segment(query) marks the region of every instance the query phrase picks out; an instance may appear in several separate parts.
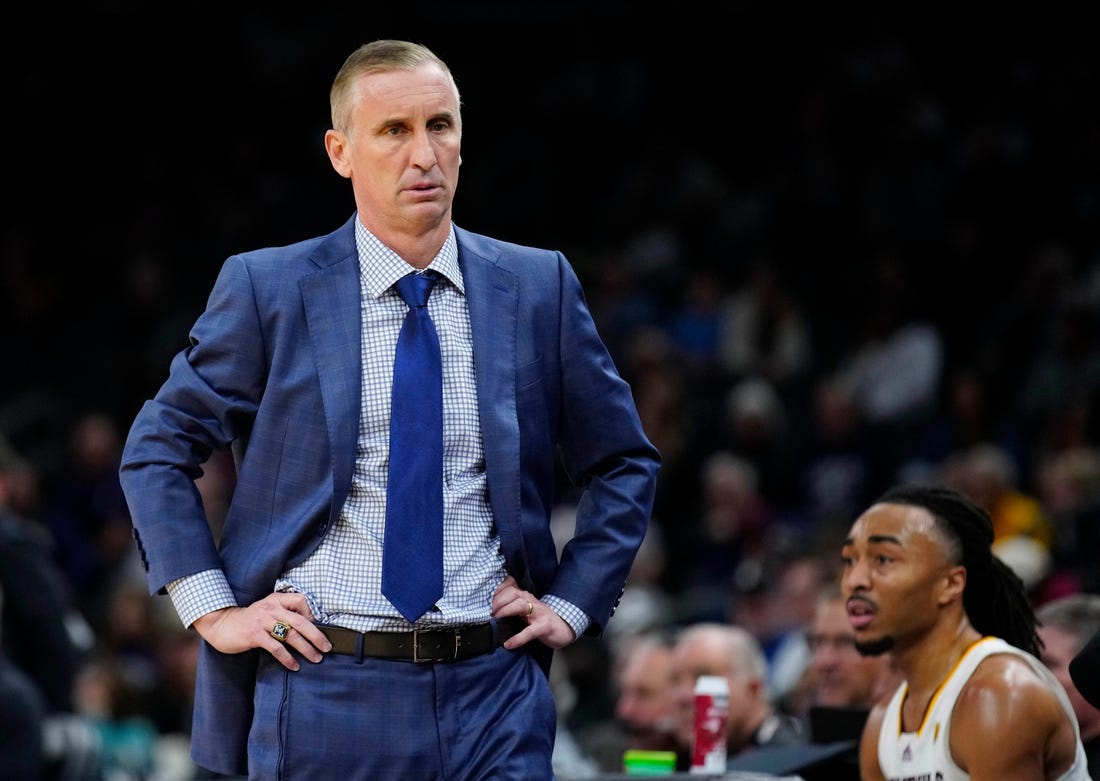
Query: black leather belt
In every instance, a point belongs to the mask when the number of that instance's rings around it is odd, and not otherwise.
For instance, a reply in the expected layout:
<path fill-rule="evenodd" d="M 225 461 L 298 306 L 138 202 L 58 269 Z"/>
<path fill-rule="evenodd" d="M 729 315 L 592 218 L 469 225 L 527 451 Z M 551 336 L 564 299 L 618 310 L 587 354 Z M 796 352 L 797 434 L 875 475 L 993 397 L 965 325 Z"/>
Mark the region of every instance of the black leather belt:
<path fill-rule="evenodd" d="M 417 662 L 433 662 L 463 660 L 492 652 L 508 639 L 527 627 L 525 619 L 510 617 L 494 622 L 481 624 L 400 632 L 373 631 L 364 633 L 332 625 L 317 625 L 333 645 L 330 653 L 352 655 L 360 659 L 370 657 Z"/>

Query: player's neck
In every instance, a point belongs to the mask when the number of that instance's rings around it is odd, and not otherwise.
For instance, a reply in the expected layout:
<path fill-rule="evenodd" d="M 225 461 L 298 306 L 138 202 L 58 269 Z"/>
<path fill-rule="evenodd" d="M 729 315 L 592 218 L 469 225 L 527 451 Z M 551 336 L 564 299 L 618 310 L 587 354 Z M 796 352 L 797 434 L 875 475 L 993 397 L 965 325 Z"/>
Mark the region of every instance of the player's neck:
<path fill-rule="evenodd" d="M 930 698 L 947 678 L 971 645 L 982 637 L 963 615 L 959 622 L 941 624 L 925 635 L 920 641 L 897 653 L 897 662 L 903 671 L 911 694 L 918 696 L 925 695 Z"/>

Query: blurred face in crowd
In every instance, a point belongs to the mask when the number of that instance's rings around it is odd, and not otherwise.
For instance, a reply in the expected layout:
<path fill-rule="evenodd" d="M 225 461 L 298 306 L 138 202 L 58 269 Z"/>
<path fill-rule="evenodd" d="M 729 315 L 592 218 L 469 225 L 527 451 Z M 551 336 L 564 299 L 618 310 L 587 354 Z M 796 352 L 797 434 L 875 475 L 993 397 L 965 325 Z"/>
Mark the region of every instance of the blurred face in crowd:
<path fill-rule="evenodd" d="M 430 234 L 449 221 L 460 167 L 461 127 L 458 90 L 449 74 L 435 62 L 425 62 L 410 70 L 377 71 L 356 77 L 350 123 L 346 130 L 332 129 L 326 135 L 326 148 L 335 171 L 351 180 L 359 218 L 365 226 L 387 243 L 391 236 L 418 238 Z"/>
<path fill-rule="evenodd" d="M 881 682 L 888 671 L 889 659 L 885 656 L 864 656 L 855 648 L 856 637 L 849 621 L 847 608 L 841 596 L 818 601 L 807 639 L 812 654 L 809 665 L 812 684 L 812 704 L 830 707 L 872 706 L 880 693 Z"/>
<path fill-rule="evenodd" d="M 1063 686 L 1070 700 L 1079 723 L 1082 736 L 1085 740 L 1100 734 L 1100 711 L 1084 699 L 1071 679 L 1069 672 L 1069 663 L 1081 649 L 1082 643 L 1074 632 L 1061 626 L 1052 624 L 1038 627 L 1038 634 L 1044 645 L 1041 656 L 1042 660 Z"/>
<path fill-rule="evenodd" d="M 675 728 L 675 710 L 672 649 L 660 643 L 643 642 L 629 652 L 618 674 L 618 699 L 616 705 L 616 716 L 629 733 L 632 748 L 647 749 L 666 748 Z"/>
<path fill-rule="evenodd" d="M 737 753 L 766 715 L 765 682 L 752 671 L 737 669 L 729 641 L 719 632 L 709 630 L 693 633 L 689 630 L 675 645 L 673 657 L 673 673 L 677 714 L 677 738 L 682 747 L 690 748 L 694 742 L 694 690 L 698 677 L 704 675 L 722 676 L 727 679 L 730 691 L 728 733 L 731 754 Z"/>

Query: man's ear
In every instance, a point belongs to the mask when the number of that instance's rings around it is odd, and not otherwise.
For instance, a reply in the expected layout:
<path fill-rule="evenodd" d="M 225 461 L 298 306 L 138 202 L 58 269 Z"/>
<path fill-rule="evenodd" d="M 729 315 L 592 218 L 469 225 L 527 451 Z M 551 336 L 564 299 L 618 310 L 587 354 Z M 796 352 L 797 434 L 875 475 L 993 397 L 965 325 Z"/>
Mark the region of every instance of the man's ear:
<path fill-rule="evenodd" d="M 326 132 L 324 140 L 325 148 L 331 163 L 336 172 L 346 178 L 350 178 L 352 172 L 349 157 L 350 141 L 344 133 L 331 129 Z"/>
<path fill-rule="evenodd" d="M 964 592 L 967 580 L 967 569 L 959 564 L 948 569 L 944 577 L 944 586 L 941 592 L 939 602 L 941 605 L 945 605 L 956 600 L 961 600 Z"/>

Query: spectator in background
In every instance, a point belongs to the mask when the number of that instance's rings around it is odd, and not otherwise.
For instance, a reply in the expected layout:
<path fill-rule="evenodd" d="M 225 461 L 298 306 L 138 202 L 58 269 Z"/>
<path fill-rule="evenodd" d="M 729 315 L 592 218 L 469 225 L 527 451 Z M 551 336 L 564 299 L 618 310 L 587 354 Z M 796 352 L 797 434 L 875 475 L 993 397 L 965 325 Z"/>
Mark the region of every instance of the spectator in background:
<path fill-rule="evenodd" d="M 725 416 L 719 434 L 721 447 L 749 460 L 757 469 L 759 492 L 780 518 L 790 514 L 797 514 L 800 497 L 798 487 L 800 462 L 803 455 L 801 441 L 792 434 L 791 419 L 786 402 L 781 398 L 772 382 L 762 377 L 754 376 L 739 380 L 728 392 L 725 399 Z"/>
<path fill-rule="evenodd" d="M 737 379 L 753 376 L 760 376 L 772 382 L 783 397 L 789 399 L 800 383 L 810 376 L 813 355 L 807 320 L 786 281 L 780 275 L 770 258 L 754 262 L 748 272 L 747 280 L 723 300 L 717 351 L 718 365 L 730 376 Z"/>
<path fill-rule="evenodd" d="M 1021 381 L 1020 403 L 1035 451 L 1044 453 L 1082 445 L 1089 436 L 1089 420 L 1095 409 L 1095 398 L 1100 386 L 1100 322 L 1095 304 L 1084 299 L 1069 297 L 1054 309 L 1047 340 L 1038 347 Z"/>
<path fill-rule="evenodd" d="M 877 260 L 872 276 L 873 289 L 868 293 L 869 306 L 863 314 L 863 330 L 848 347 L 838 369 L 838 376 L 849 386 L 862 417 L 870 428 L 876 447 L 875 457 L 883 471 L 890 476 L 901 465 L 937 408 L 944 360 L 943 340 L 938 326 L 915 308 L 916 297 L 903 263 L 889 252 L 884 252 Z"/>
<path fill-rule="evenodd" d="M 673 661 L 673 647 L 669 639 L 658 631 L 623 639 L 620 653 L 613 670 L 617 696 L 615 715 L 626 736 L 625 749 L 675 751 L 677 746 L 675 685 Z"/>
<path fill-rule="evenodd" d="M 683 360 L 665 331 L 657 326 L 639 326 L 632 330 L 622 346 L 619 359 L 624 377 L 632 387 L 643 429 L 662 455 L 661 476 L 655 498 L 653 517 L 648 533 L 660 533 L 663 561 L 660 584 L 669 590 L 677 590 L 683 587 L 690 574 L 684 562 L 691 562 L 698 551 L 695 525 L 686 521 L 696 517 L 700 506 L 698 480 L 704 455 L 691 444 L 694 426 L 707 426 L 709 422 L 692 413 L 694 387 Z M 616 625 L 621 620 L 618 611 Z"/>
<path fill-rule="evenodd" d="M 900 681 L 887 656 L 865 656 L 856 651 L 855 636 L 838 580 L 830 578 L 815 595 L 813 615 L 805 626 L 805 638 L 810 656 L 800 681 L 780 702 L 781 710 L 799 719 L 809 742 L 803 749 L 775 754 L 770 767 L 755 762 L 752 769 L 766 769 L 777 774 L 796 772 L 807 781 L 859 781 L 859 739 L 872 706 L 890 694 Z"/>
<path fill-rule="evenodd" d="M 552 669 L 551 684 L 559 714 L 559 732 L 568 733 L 582 756 L 598 765 L 612 766 L 614 758 L 608 759 L 607 744 L 613 742 L 618 732 L 614 717 L 615 700 L 612 677 L 612 659 L 609 646 L 600 639 L 580 636 L 575 642 L 557 651 Z"/>
<path fill-rule="evenodd" d="M 9 659 L 0 644 L 0 744 L 0 781 L 25 781 L 44 778 L 46 765 L 43 741 L 47 708 L 46 703 L 36 684 L 27 673 Z M 0 615 L 4 610 L 4 591 L 0 585 Z M 0 642 L 5 639 L 0 626 Z"/>
<path fill-rule="evenodd" d="M 577 704 L 577 688 L 573 683 L 573 671 L 569 659 L 563 657 L 554 660 L 554 664 L 550 669 L 550 689 L 553 693 L 553 701 L 558 713 L 558 725 L 550 761 L 553 772 L 561 777 L 574 779 L 593 778 L 599 774 L 599 763 L 596 757 L 590 756 L 570 723 Z"/>
<path fill-rule="evenodd" d="M 93 633 L 71 600 L 68 582 L 52 557 L 52 541 L 43 526 L 21 516 L 8 505 L 9 474 L 26 468 L 15 451 L 0 437 L 0 597 L 0 697 L 5 701 L 0 709 L 0 778 L 24 780 L 41 778 L 62 781 L 99 781 L 99 749 L 94 732 L 75 711 L 74 697 L 78 673 L 93 642 Z"/>
<path fill-rule="evenodd" d="M 1069 244 L 1060 238 L 1029 249 L 1026 262 L 1021 264 L 1019 274 L 1006 276 L 1004 293 L 998 296 L 987 296 L 988 304 L 980 325 L 981 333 L 982 365 L 989 368 L 989 406 L 1000 406 L 1012 413 L 1009 419 L 1029 438 L 1040 429 L 1043 413 L 1067 402 L 1066 387 L 1060 382 L 1048 385 L 1034 384 L 1041 377 L 1044 384 L 1053 378 L 1045 371 L 1038 371 L 1059 339 L 1059 323 L 1067 301 L 1080 286 L 1073 273 L 1078 260 Z"/>
<path fill-rule="evenodd" d="M 702 675 L 723 676 L 728 680 L 730 692 L 727 743 L 727 755 L 730 759 L 761 746 L 801 745 L 806 742 L 800 722 L 776 709 L 768 685 L 769 673 L 765 656 L 756 638 L 748 631 L 740 627 L 718 623 L 700 623 L 685 627 L 676 638 L 673 654 L 673 671 L 677 712 L 678 769 L 689 768 L 694 736 L 694 689 L 697 678 Z"/>
<path fill-rule="evenodd" d="M 675 730 L 676 718 L 672 672 L 672 647 L 670 638 L 662 629 L 645 629 L 632 634 L 618 634 L 605 644 L 610 653 L 605 674 L 607 684 L 589 678 L 580 684 L 597 695 L 606 690 L 611 698 L 611 713 L 603 719 L 588 719 L 587 723 L 577 724 L 571 713 L 566 713 L 559 727 L 582 756 L 591 761 L 603 772 L 622 773 L 624 752 L 631 749 L 665 751 L 675 751 L 678 746 Z M 569 666 L 573 658 L 565 656 L 555 660 L 551 675 L 551 682 L 559 681 L 554 700 L 573 710 L 578 702 L 578 686 L 571 680 L 577 677 Z"/>
<path fill-rule="evenodd" d="M 75 607 L 68 583 L 53 558 L 52 538 L 41 525 L 19 515 L 8 506 L 8 471 L 17 455 L 0 440 L 0 586 L 6 594 L 6 606 L 2 616 L 2 647 L 10 660 L 33 679 L 50 713 L 70 713 L 73 709 L 72 699 L 75 676 L 92 641 L 91 631 Z"/>
<path fill-rule="evenodd" d="M 702 513 L 696 524 L 695 534 L 689 557 L 677 564 L 683 567 L 686 581 L 680 602 L 680 622 L 685 623 L 725 620 L 730 587 L 739 568 L 746 559 L 755 559 L 763 555 L 772 519 L 770 509 L 759 490 L 757 469 L 751 462 L 729 451 L 719 451 L 711 455 L 704 463 L 699 476 L 702 499 Z"/>
<path fill-rule="evenodd" d="M 689 434 L 685 418 L 685 384 L 691 382 L 685 375 L 683 358 L 663 331 L 655 326 L 635 329 L 621 350 L 623 377 L 631 384 L 642 423 L 648 435 L 664 458 L 662 475 L 669 461 L 676 462 L 684 453 Z"/>
<path fill-rule="evenodd" d="M 722 317 L 721 306 L 725 291 L 721 277 L 710 268 L 689 268 L 685 272 L 682 293 L 669 317 L 667 332 L 691 371 L 702 374 L 712 371 L 716 361 Z"/>
<path fill-rule="evenodd" d="M 132 684 L 125 679 L 125 671 L 119 658 L 109 654 L 98 654 L 88 659 L 77 676 L 74 699 L 77 713 L 94 729 L 98 739 L 104 776 L 112 781 L 143 781 L 151 777 L 154 767 L 157 732 L 155 726 L 141 708 L 140 693 L 134 692 Z"/>
<path fill-rule="evenodd" d="M 946 462 L 945 482 L 968 496 L 989 513 L 994 531 L 993 552 L 1021 578 L 1028 594 L 1034 599 L 1050 572 L 1054 543 L 1054 529 L 1039 498 L 1020 488 L 1019 469 L 1005 449 L 993 443 L 979 443 Z"/>
<path fill-rule="evenodd" d="M 986 443 L 996 444 L 1016 465 L 1024 462 L 1024 443 L 1021 428 L 1004 415 L 1004 401 L 989 387 L 989 379 L 969 364 L 953 371 L 944 384 L 942 407 L 926 427 L 901 468 L 909 479 L 927 479 L 944 459 Z"/>
<path fill-rule="evenodd" d="M 1100 595 L 1083 593 L 1065 596 L 1043 604 L 1036 609 L 1036 617 L 1040 623 L 1038 632 L 1043 644 L 1040 658 L 1052 671 L 1067 693 L 1078 721 L 1082 743 L 1085 749 L 1090 773 L 1094 779 L 1100 777 L 1100 709 L 1085 699 L 1075 685 L 1069 670 L 1070 663 L 1092 637 L 1100 631 Z"/>
<path fill-rule="evenodd" d="M 680 567 L 684 581 L 678 603 L 680 624 L 726 620 L 730 590 L 734 587 L 740 570 L 749 562 L 757 562 L 767 551 L 767 541 L 772 525 L 771 509 L 759 490 L 759 473 L 749 460 L 723 449 L 708 456 L 698 475 L 702 506 L 700 515 L 694 521 L 691 547 L 683 551 L 686 558 L 671 563 Z"/>
<path fill-rule="evenodd" d="M 1097 556 L 1100 551 L 1100 449 L 1090 446 L 1079 446 L 1051 454 L 1041 460 L 1038 467 L 1038 498 L 1049 517 L 1054 531 L 1052 573 L 1039 597 L 1042 601 L 1075 592 L 1100 593 L 1100 569 L 1097 565 Z"/>
<path fill-rule="evenodd" d="M 813 616 L 816 600 L 828 571 L 822 558 L 811 550 L 795 547 L 805 542 L 777 539 L 772 540 L 773 553 L 759 564 L 757 587 L 736 594 L 727 619 L 730 623 L 746 629 L 758 640 L 765 655 L 768 672 L 768 687 L 772 697 L 778 702 L 783 701 L 798 685 L 810 657 L 805 631 Z M 743 576 L 753 567 L 748 562 L 739 574 Z M 784 545 L 792 550 L 781 550 Z"/>
<path fill-rule="evenodd" d="M 829 723 L 829 719 L 849 719 L 862 713 L 861 725 L 872 706 L 894 690 L 900 681 L 888 656 L 865 656 L 857 651 L 855 634 L 849 619 L 847 606 L 838 583 L 830 582 L 818 595 L 813 618 L 805 635 L 811 656 L 797 694 L 798 704 L 792 704 L 791 710 L 803 716 L 809 727 L 810 738 L 815 741 L 835 739 L 843 725 Z M 823 732 L 830 727 L 835 727 L 835 731 Z M 858 738 L 858 730 L 849 737 Z"/>
<path fill-rule="evenodd" d="M 70 433 L 68 462 L 54 481 L 43 508 L 43 520 L 51 532 L 56 544 L 56 556 L 72 589 L 78 607 L 94 629 L 100 630 L 106 625 L 111 595 L 123 570 L 122 563 L 134 553 L 130 518 L 118 473 L 121 451 L 121 437 L 116 423 L 107 415 L 100 412 L 90 412 L 77 419 Z"/>
<path fill-rule="evenodd" d="M 201 638 L 195 633 L 177 625 L 171 629 L 163 628 L 157 634 L 157 655 L 159 678 L 154 700 L 146 713 L 152 720 L 161 736 L 162 745 L 166 736 L 174 740 L 191 735 L 194 691 Z M 182 755 L 187 756 L 186 746 Z"/>
<path fill-rule="evenodd" d="M 600 640 L 583 638 L 559 651 L 553 666 L 551 680 L 559 707 L 559 731 L 568 735 L 576 751 L 608 773 L 622 771 L 622 752 L 627 747 L 628 736 L 614 711 L 619 700 L 615 689 L 622 660 L 621 650 L 630 647 L 638 636 L 649 636 L 672 621 L 672 608 L 667 595 L 657 582 L 665 563 L 659 528 L 651 523 L 630 571 L 613 622 Z M 551 526 L 560 557 L 576 523 L 576 506 L 563 502 L 552 513 Z M 556 744 L 555 753 L 561 753 Z"/>
<path fill-rule="evenodd" d="M 1050 550 L 1053 542 L 1053 528 L 1040 501 L 1021 487 L 1019 467 L 1003 447 L 989 442 L 982 442 L 964 451 L 959 487 L 989 513 L 993 524 L 995 543 L 1014 536 L 1022 535 L 1032 539 L 1045 550 Z"/>
<path fill-rule="evenodd" d="M 832 531 L 841 537 L 849 522 L 872 497 L 877 477 L 877 467 L 871 455 L 872 451 L 865 426 L 851 389 L 837 377 L 830 375 L 819 379 L 813 394 L 812 431 L 801 467 L 800 484 L 806 521 L 826 533 Z"/>

